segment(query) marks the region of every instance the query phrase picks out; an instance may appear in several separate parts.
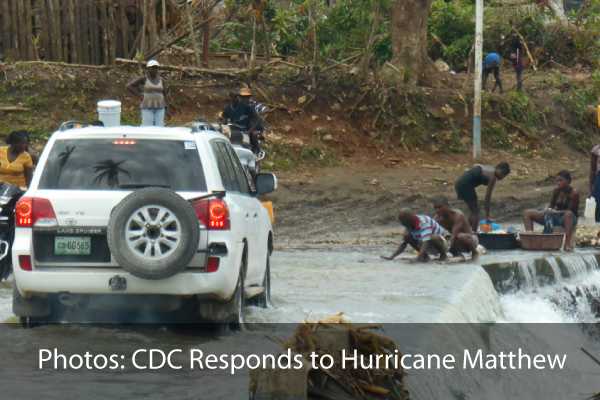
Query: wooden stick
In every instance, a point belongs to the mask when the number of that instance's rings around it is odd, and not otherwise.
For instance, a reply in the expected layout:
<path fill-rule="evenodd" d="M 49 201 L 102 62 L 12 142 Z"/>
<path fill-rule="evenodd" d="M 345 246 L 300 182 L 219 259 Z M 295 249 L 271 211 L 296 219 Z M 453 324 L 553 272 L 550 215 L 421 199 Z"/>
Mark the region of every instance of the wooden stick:
<path fill-rule="evenodd" d="M 513 27 L 512 29 L 519 37 L 524 46 L 528 56 L 532 63 L 533 70 L 537 72 L 537 63 L 535 59 L 531 53 L 527 44 L 524 38 L 521 34 L 517 29 Z"/>
<path fill-rule="evenodd" d="M 445 50 L 447 49 L 447 47 L 443 42 L 436 34 L 432 33 L 432 38 Z"/>
<path fill-rule="evenodd" d="M 200 51 L 198 43 L 194 26 L 193 15 L 193 3 L 188 3 L 186 7 L 186 11 L 188 22 L 188 29 L 194 51 L 194 56 L 196 65 L 198 66 L 201 64 Z"/>
<path fill-rule="evenodd" d="M 30 109 L 26 107 L 18 106 L 0 106 L 0 112 L 15 112 L 30 111 Z"/>
<path fill-rule="evenodd" d="M 188 74 L 203 74 L 236 78 L 249 72 L 248 70 L 238 70 L 232 69 L 228 70 L 218 69 L 209 69 L 197 67 L 185 67 L 170 65 L 161 65 L 161 69 L 167 71 L 171 71 L 180 72 Z M 143 66 L 144 62 L 132 60 L 117 58 L 115 61 L 117 64 Z"/>
<path fill-rule="evenodd" d="M 403 75 L 402 71 L 401 71 L 394 65 L 388 61 L 387 62 L 386 60 L 385 65 L 391 68 L 398 73 L 402 75 Z"/>
<path fill-rule="evenodd" d="M 593 355 L 584 348 L 582 347 L 581 349 L 584 354 L 585 354 L 593 360 L 596 364 L 600 365 L 600 360 Z"/>
<path fill-rule="evenodd" d="M 47 61 L 18 61 L 10 64 L 5 64 L 8 66 L 15 66 L 40 65 L 60 67 L 69 68 L 74 68 L 95 69 L 107 69 L 111 66 L 99 65 L 93 65 L 75 64 L 63 62 Z"/>
<path fill-rule="evenodd" d="M 167 11 L 166 0 L 162 0 L 162 26 L 163 34 L 167 32 Z"/>
<path fill-rule="evenodd" d="M 529 139 L 536 140 L 540 141 L 540 138 L 531 133 L 525 128 L 516 123 L 501 115 L 500 114 L 500 119 L 506 123 L 507 124 L 518 130 L 521 134 Z"/>

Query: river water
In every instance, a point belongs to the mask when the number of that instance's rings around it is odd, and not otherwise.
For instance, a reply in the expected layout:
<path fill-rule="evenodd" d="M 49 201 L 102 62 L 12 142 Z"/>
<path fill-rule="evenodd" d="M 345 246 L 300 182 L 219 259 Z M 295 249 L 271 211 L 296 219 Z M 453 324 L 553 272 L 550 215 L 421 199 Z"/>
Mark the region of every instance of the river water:
<path fill-rule="evenodd" d="M 600 348 L 585 332 L 564 323 L 597 322 L 600 310 L 594 299 L 600 298 L 600 268 L 595 256 L 585 253 L 567 257 L 544 254 L 509 253 L 484 255 L 481 264 L 513 263 L 514 273 L 510 284 L 494 279 L 481 266 L 463 262 L 416 264 L 407 258 L 391 262 L 380 259 L 378 255 L 390 252 L 389 248 L 352 248 L 329 250 L 278 251 L 274 254 L 272 264 L 272 309 L 248 308 L 248 321 L 256 323 L 282 323 L 278 337 L 289 337 L 297 322 L 315 320 L 341 312 L 348 320 L 358 323 L 408 323 L 412 325 L 386 325 L 389 331 L 399 330 L 395 336 L 403 349 L 423 349 L 425 336 L 439 338 L 428 342 L 427 349 L 459 349 L 466 346 L 510 347 L 516 344 L 545 351 L 556 347 L 567 348 L 574 366 L 572 370 L 556 375 L 546 374 L 544 381 L 535 376 L 504 374 L 502 379 L 491 373 L 445 373 L 411 375 L 408 382 L 414 399 L 446 398 L 451 399 L 564 398 L 577 391 L 576 399 L 600 389 L 600 367 L 594 373 L 594 364 L 578 351 L 581 345 L 600 355 Z M 175 329 L 154 325 L 146 328 L 122 326 L 49 326 L 26 330 L 12 324 L 4 324 L 0 333 L 1 379 L 6 398 L 34 399 L 43 391 L 48 399 L 74 397 L 90 399 L 178 398 L 247 399 L 248 374 L 232 377 L 221 374 L 199 374 L 192 372 L 149 374 L 133 370 L 123 374 L 89 372 L 41 373 L 35 370 L 36 356 L 32 349 L 57 346 L 66 353 L 77 353 L 91 349 L 97 352 L 126 352 L 135 347 L 186 348 L 200 346 L 215 352 L 236 351 L 241 353 L 253 351 L 258 347 L 275 350 L 279 347 L 266 332 L 228 333 Z M 0 289 L 0 319 L 11 319 L 11 284 L 4 284 Z M 480 333 L 492 322 L 511 322 L 495 333 Z M 544 325 L 516 325 L 516 323 L 562 323 L 560 328 Z M 211 396 L 204 396 L 200 385 L 211 387 Z M 540 267 L 540 256 L 547 261 Z M 417 324 L 437 323 L 433 326 Z"/>
<path fill-rule="evenodd" d="M 389 252 L 389 248 L 342 248 L 334 250 L 313 250 L 279 251 L 274 254 L 272 262 L 272 309 L 248 308 L 248 321 L 256 323 L 296 323 L 308 320 L 315 320 L 342 312 L 349 321 L 360 323 L 445 323 L 517 322 L 521 323 L 592 322 L 599 321 L 587 297 L 600 296 L 600 268 L 595 257 L 587 253 L 561 258 L 562 273 L 555 256 L 544 254 L 534 255 L 516 252 L 485 255 L 480 263 L 488 264 L 523 259 L 519 262 L 518 287 L 499 293 L 487 273 L 477 265 L 458 261 L 447 264 L 438 263 L 420 264 L 411 262 L 409 257 L 391 262 L 380 259 L 379 255 Z M 0 285 L 0 320 L 6 320 L 11 318 L 12 289 L 9 282 Z M 555 278 L 549 282 L 537 282 L 535 260 L 541 256 L 548 260 Z"/>

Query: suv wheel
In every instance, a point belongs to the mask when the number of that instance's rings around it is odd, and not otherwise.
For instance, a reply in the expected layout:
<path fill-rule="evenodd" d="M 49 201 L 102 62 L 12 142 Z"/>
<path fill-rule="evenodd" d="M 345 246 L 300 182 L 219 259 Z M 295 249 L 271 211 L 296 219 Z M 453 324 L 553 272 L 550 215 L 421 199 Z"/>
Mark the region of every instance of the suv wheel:
<path fill-rule="evenodd" d="M 244 276 L 243 269 L 241 269 L 238 279 L 235 292 L 231 300 L 230 300 L 232 308 L 231 322 L 229 323 L 230 329 L 235 330 L 242 330 L 243 328 L 245 313 L 245 304 L 246 302 L 244 290 Z"/>
<path fill-rule="evenodd" d="M 195 212 L 191 204 L 174 192 L 163 188 L 146 188 L 134 192 L 123 199 L 114 209 L 108 227 L 108 243 L 112 254 L 120 266 L 138 278 L 155 280 L 168 278 L 182 271 L 189 263 L 197 251 L 199 239 L 199 223 Z"/>
<path fill-rule="evenodd" d="M 206 300 L 199 300 L 198 308 L 198 313 L 201 320 L 217 324 L 218 328 L 225 331 L 229 329 L 234 330 L 242 330 L 245 319 L 245 311 L 246 299 L 244 290 L 246 263 L 244 254 L 239 270 L 239 274 L 234 293 L 228 301 Z"/>
<path fill-rule="evenodd" d="M 267 254 L 266 267 L 262 285 L 263 287 L 263 292 L 254 298 L 252 300 L 252 304 L 257 306 L 261 308 L 266 308 L 270 307 L 271 303 L 271 287 L 270 264 L 270 254 Z"/>

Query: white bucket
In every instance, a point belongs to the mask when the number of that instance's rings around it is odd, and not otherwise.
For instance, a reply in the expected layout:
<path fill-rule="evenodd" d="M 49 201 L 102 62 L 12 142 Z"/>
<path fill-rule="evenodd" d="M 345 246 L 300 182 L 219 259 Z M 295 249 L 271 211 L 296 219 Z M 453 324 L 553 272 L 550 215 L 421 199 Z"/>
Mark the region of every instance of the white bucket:
<path fill-rule="evenodd" d="M 595 198 L 591 197 L 586 200 L 586 203 L 584 215 L 585 219 L 592 223 L 592 224 L 595 223 L 595 215 L 597 206 Z"/>
<path fill-rule="evenodd" d="M 98 102 L 97 107 L 98 115 L 98 119 L 103 123 L 105 127 L 111 127 L 120 126 L 121 112 L 121 102 L 113 100 L 105 100 Z"/>

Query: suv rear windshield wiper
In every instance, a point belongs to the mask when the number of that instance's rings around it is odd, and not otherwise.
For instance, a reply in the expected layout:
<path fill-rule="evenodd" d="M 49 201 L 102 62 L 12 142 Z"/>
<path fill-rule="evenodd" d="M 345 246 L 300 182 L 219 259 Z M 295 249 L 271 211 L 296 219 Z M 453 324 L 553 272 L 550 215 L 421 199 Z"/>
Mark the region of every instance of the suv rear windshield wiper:
<path fill-rule="evenodd" d="M 122 189 L 136 189 L 150 187 L 169 188 L 170 190 L 171 186 L 162 184 L 142 183 L 129 183 L 127 184 L 120 184 L 118 187 Z"/>

